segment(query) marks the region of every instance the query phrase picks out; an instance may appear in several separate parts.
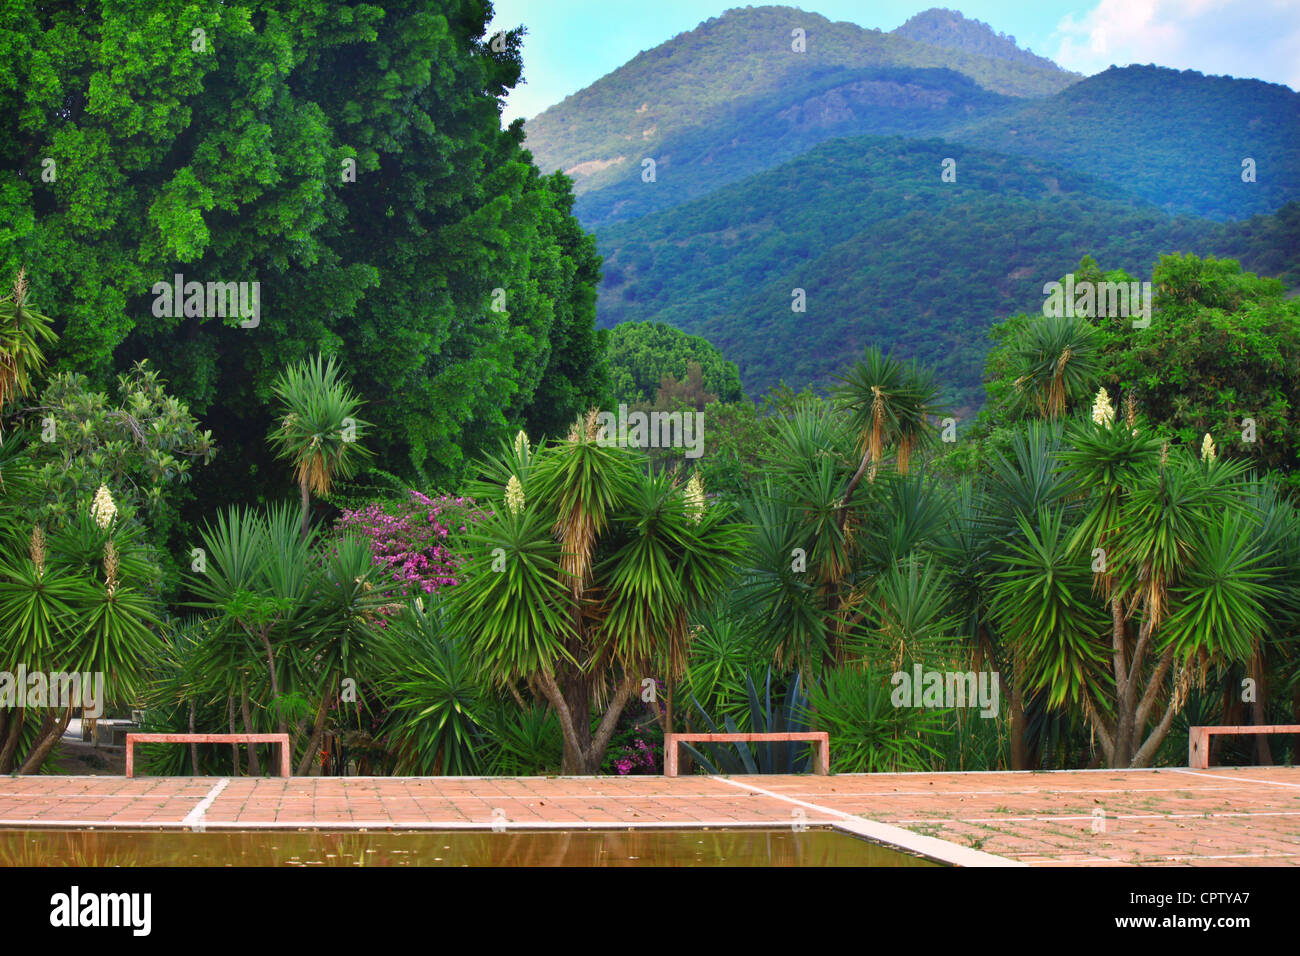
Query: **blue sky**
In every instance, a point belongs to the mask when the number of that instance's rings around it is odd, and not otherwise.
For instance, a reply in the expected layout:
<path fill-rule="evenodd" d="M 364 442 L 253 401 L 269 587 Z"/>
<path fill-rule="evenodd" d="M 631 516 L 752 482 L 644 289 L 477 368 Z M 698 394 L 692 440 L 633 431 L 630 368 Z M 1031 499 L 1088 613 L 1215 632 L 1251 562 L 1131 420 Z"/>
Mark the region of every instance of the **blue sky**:
<path fill-rule="evenodd" d="M 947 6 L 1016 38 L 1017 44 L 1077 72 L 1092 74 L 1115 64 L 1141 63 L 1260 79 L 1300 89 L 1300 0 L 972 0 L 923 3 L 892 0 L 807 0 L 789 5 L 870 28 L 893 30 L 913 14 L 934 6 Z M 525 82 L 509 96 L 505 118 L 531 117 L 625 63 L 635 55 L 734 7 L 747 5 L 736 0 L 494 0 L 493 30 L 525 24 L 529 32 L 524 45 Z"/>

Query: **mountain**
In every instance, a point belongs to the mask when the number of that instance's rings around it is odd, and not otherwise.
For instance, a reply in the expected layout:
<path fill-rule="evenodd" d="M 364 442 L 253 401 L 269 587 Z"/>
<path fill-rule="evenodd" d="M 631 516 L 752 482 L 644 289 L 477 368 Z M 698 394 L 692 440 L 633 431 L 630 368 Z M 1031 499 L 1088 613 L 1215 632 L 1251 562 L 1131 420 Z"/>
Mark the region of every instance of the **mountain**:
<path fill-rule="evenodd" d="M 709 340 L 738 365 L 747 392 L 757 395 L 782 379 L 792 386 L 825 382 L 872 343 L 931 364 L 951 387 L 948 400 L 967 409 L 978 404 L 987 329 L 998 315 L 1042 309 L 1044 283 L 1057 280 L 1089 253 L 1106 269 L 1123 268 L 1142 281 L 1161 253 L 1192 252 L 1245 258 L 1272 256 L 1293 264 L 1300 246 L 1300 203 L 1285 222 L 1256 220 L 1249 231 L 1204 219 L 1177 217 L 1135 201 L 1125 189 L 1067 167 L 931 139 L 856 137 L 826 142 L 786 163 L 673 208 L 603 229 L 596 236 L 605 261 L 598 320 L 606 326 L 625 320 L 662 321 Z M 956 160 L 957 182 L 941 181 L 943 160 Z M 791 309 L 797 288 L 806 296 L 806 312 Z"/>
<path fill-rule="evenodd" d="M 610 181 L 611 175 L 639 176 L 642 157 L 652 157 L 665 139 L 697 124 L 700 117 L 733 103 L 803 87 L 810 75 L 832 68 L 863 70 L 893 68 L 947 69 L 967 76 L 985 90 L 1011 97 L 1044 96 L 1061 90 L 1081 77 L 1049 64 L 1028 63 L 920 42 L 901 34 L 868 29 L 790 7 L 766 6 L 731 10 L 632 58 L 628 63 L 526 122 L 526 145 L 544 172 L 561 169 L 574 178 L 577 194 Z M 794 52 L 792 30 L 804 30 L 806 52 Z"/>
<path fill-rule="evenodd" d="M 995 32 L 991 26 L 978 20 L 965 18 L 959 11 L 934 8 L 914 15 L 892 33 L 925 44 L 1004 60 L 1026 66 L 1049 70 L 1059 69 L 1053 61 L 1019 48 L 1014 37 Z"/>
<path fill-rule="evenodd" d="M 709 340 L 739 366 L 745 388 L 754 395 L 775 384 L 825 384 L 869 342 L 934 364 L 951 388 L 948 400 L 966 409 L 979 403 L 988 328 L 999 315 L 1042 309 L 1042 286 L 1072 270 L 1086 254 L 1141 281 L 1162 252 L 1228 255 L 1265 274 L 1300 279 L 1300 95 L 1284 86 L 1147 66 L 1115 67 L 1087 79 L 1064 71 L 984 24 L 948 10 L 929 10 L 885 34 L 785 6 L 731 10 L 643 54 L 525 124 L 526 144 L 543 169 L 563 168 L 576 180 L 574 211 L 605 257 L 597 320 L 606 328 L 627 320 L 663 322 Z M 793 30 L 805 30 L 806 53 L 791 50 Z M 790 311 L 795 289 L 807 296 L 807 312 Z M 940 177 L 946 160 L 955 160 L 956 182 Z M 654 177 L 642 176 L 644 159 L 654 159 Z M 1256 175 L 1242 178 L 1247 158 Z"/>

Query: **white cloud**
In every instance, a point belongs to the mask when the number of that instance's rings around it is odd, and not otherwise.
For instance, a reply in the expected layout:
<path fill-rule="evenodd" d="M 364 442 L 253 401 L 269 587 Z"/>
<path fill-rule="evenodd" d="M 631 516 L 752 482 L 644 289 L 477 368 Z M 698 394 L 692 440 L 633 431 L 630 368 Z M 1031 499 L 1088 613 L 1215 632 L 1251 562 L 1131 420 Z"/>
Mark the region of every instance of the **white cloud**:
<path fill-rule="evenodd" d="M 1178 69 L 1193 69 L 1209 75 L 1227 75 L 1282 83 L 1300 91 L 1300 4 L 1293 0 L 1100 0 L 1095 7 L 1077 18 L 1069 14 L 1060 21 L 1051 39 L 1059 44 L 1053 58 L 1063 67 L 1087 74 L 1099 72 L 1113 65 L 1152 64 Z"/>

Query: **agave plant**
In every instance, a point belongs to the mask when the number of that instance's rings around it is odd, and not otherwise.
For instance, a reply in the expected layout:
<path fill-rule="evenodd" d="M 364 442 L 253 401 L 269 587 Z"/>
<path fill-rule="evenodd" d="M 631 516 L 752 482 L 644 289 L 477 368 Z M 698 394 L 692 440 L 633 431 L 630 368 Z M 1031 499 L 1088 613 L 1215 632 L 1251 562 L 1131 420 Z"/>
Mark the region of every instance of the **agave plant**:
<path fill-rule="evenodd" d="M 810 745 L 797 742 L 762 741 L 751 743 L 702 743 L 705 753 L 690 744 L 683 745 L 709 773 L 781 773 L 788 774 L 808 772 L 811 760 Z M 749 733 L 799 733 L 808 731 L 808 700 L 803 691 L 800 675 L 794 675 L 783 700 L 773 706 L 772 671 L 767 668 L 761 697 L 750 673 L 744 677 L 749 709 L 748 719 Z M 738 725 L 729 713 L 721 714 L 724 731 L 720 729 L 698 700 L 691 699 L 697 714 L 709 733 L 741 733 Z"/>

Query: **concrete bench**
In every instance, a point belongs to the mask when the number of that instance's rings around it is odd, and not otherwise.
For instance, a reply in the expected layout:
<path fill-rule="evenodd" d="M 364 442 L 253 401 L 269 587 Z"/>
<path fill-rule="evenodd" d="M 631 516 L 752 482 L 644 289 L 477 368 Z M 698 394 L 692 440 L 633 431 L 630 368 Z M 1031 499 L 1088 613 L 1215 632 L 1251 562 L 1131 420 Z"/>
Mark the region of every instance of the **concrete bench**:
<path fill-rule="evenodd" d="M 1224 726 L 1196 726 L 1189 728 L 1189 769 L 1209 769 L 1209 747 L 1211 735 L 1237 735 L 1287 733 L 1300 734 L 1300 725 L 1228 725 Z"/>
<path fill-rule="evenodd" d="M 665 776 L 674 777 L 678 775 L 678 743 L 686 742 L 814 742 L 817 746 L 817 758 L 814 762 L 814 773 L 829 774 L 829 737 L 827 732 L 805 732 L 799 733 L 676 733 L 665 735 Z"/>
<path fill-rule="evenodd" d="M 129 778 L 133 777 L 133 748 L 136 743 L 244 743 L 249 744 L 270 743 L 279 745 L 279 764 L 280 776 L 290 777 L 290 761 L 289 738 L 287 734 L 273 733 L 127 733 L 126 738 L 126 752 L 125 776 Z"/>

